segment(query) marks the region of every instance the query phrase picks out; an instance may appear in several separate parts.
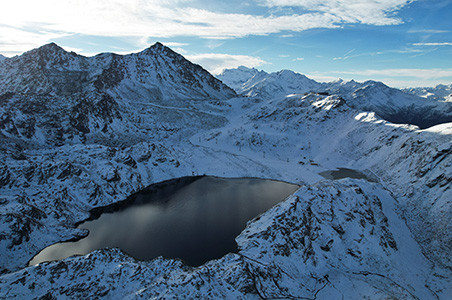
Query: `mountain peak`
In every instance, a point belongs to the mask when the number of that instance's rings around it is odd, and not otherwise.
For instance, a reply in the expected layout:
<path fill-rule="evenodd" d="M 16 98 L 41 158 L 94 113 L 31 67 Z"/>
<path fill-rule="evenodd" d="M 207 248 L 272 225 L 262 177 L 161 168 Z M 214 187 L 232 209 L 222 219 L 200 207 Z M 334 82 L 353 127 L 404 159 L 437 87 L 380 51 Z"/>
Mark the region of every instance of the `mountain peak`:
<path fill-rule="evenodd" d="M 40 51 L 51 52 L 57 53 L 55 52 L 61 52 L 68 53 L 64 49 L 55 43 L 53 42 L 46 44 L 36 49 L 36 50 Z"/>
<path fill-rule="evenodd" d="M 169 57 L 182 56 L 168 47 L 159 42 L 156 42 L 156 43 L 147 48 L 141 52 L 142 54 L 149 55 L 160 55 L 162 54 Z"/>
<path fill-rule="evenodd" d="M 77 55 L 74 53 L 70 53 L 68 52 L 58 45 L 56 43 L 52 42 L 53 43 L 46 44 L 38 48 L 33 49 L 24 53 L 22 56 L 27 57 L 38 57 L 44 61 L 50 61 L 61 60 L 61 59 L 65 60 L 72 56 Z"/>
<path fill-rule="evenodd" d="M 250 68 L 242 65 L 236 68 L 239 70 L 242 71 L 257 71 L 257 69 L 255 68 Z M 226 70 L 228 70 L 227 68 Z M 231 70 L 230 68 L 229 70 Z"/>
<path fill-rule="evenodd" d="M 306 75 L 292 71 L 293 70 L 284 69 L 272 74 L 275 74 L 276 76 L 288 79 L 291 78 L 304 78 L 308 79 Z"/>
<path fill-rule="evenodd" d="M 385 84 L 383 82 L 371 80 L 368 80 L 363 83 L 363 85 L 366 87 L 375 87 L 386 88 L 390 89 L 390 87 L 389 87 Z"/>
<path fill-rule="evenodd" d="M 139 53 L 120 56 L 112 53 L 100 54 L 94 57 L 86 57 L 67 52 L 55 43 L 51 43 L 27 52 L 13 60 L 9 74 L 9 79 L 0 78 L 0 90 L 32 93 L 40 94 L 44 92 L 62 96 L 75 94 L 79 91 L 95 89 L 101 92 L 111 88 L 126 89 L 125 84 L 120 83 L 125 79 L 138 84 L 142 83 L 147 86 L 156 86 L 155 90 L 149 91 L 149 98 L 162 99 L 185 99 L 189 98 L 210 99 L 224 99 L 234 97 L 236 93 L 217 80 L 199 65 L 192 64 L 181 55 L 160 43 L 156 43 Z M 28 85 L 21 83 L 26 76 Z M 34 70 L 31 75 L 27 73 L 30 69 Z M 2 82 L 16 83 L 6 85 Z"/>
<path fill-rule="evenodd" d="M 159 42 L 156 42 L 156 43 L 152 45 L 143 51 L 159 51 L 159 52 L 163 51 L 167 51 L 169 50 L 173 52 L 170 48 L 166 46 Z"/>
<path fill-rule="evenodd" d="M 293 74 L 296 72 L 287 69 L 283 69 L 277 72 L 275 73 L 278 74 Z"/>

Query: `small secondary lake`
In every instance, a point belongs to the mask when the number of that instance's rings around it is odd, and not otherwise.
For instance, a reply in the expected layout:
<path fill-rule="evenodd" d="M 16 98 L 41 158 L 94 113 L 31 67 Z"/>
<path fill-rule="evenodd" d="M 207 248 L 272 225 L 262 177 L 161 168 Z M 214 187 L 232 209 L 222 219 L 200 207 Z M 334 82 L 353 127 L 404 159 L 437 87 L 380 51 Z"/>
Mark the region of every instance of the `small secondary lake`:
<path fill-rule="evenodd" d="M 364 174 L 365 173 L 353 169 L 343 168 L 339 168 L 336 170 L 330 170 L 321 172 L 318 174 L 327 179 L 336 180 L 345 178 L 364 179 L 370 182 L 378 182 L 378 179 L 370 173 L 368 174 L 370 175 Z"/>
<path fill-rule="evenodd" d="M 140 260 L 148 260 L 161 256 L 169 258 L 179 258 L 189 265 L 198 266 L 212 259 L 219 258 L 230 252 L 237 252 L 235 238 L 245 227 L 247 222 L 286 198 L 298 189 L 297 185 L 275 181 L 249 178 L 229 179 L 205 176 L 206 177 L 186 177 L 154 185 L 123 202 L 93 212 L 93 218 L 99 217 L 81 224 L 77 228 L 89 229 L 89 235 L 76 242 L 65 242 L 52 245 L 44 249 L 30 261 L 29 265 L 33 265 L 46 261 L 58 260 L 75 255 L 83 255 L 97 249 L 116 247 Z"/>

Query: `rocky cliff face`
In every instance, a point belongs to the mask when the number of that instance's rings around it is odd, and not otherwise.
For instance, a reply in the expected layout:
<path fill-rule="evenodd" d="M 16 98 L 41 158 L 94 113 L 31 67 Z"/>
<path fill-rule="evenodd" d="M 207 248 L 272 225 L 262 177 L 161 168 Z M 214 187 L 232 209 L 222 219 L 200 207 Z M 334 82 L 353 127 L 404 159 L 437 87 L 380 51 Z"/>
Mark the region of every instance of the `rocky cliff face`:
<path fill-rule="evenodd" d="M 155 105 L 189 107 L 192 101 L 215 101 L 227 99 L 236 96 L 234 92 L 199 66 L 191 63 L 175 52 L 158 43 L 139 53 L 122 56 L 114 54 L 101 54 L 94 57 L 83 57 L 72 52 L 68 53 L 55 44 L 49 44 L 16 57 L 5 59 L 0 66 L 0 134 L 6 138 L 18 139 L 38 144 L 47 144 L 59 146 L 68 142 L 75 143 L 84 142 L 88 133 L 92 138 L 125 129 L 130 125 L 127 119 L 138 111 L 134 106 Z"/>
<path fill-rule="evenodd" d="M 0 75 L 1 84 L 0 91 L 3 95 L 6 91 L 11 93 L 68 96 L 91 91 L 106 92 L 110 89 L 123 87 L 128 79 L 138 84 L 159 88 L 163 98 L 167 99 L 179 95 L 179 98 L 199 98 L 226 99 L 236 95 L 233 91 L 211 75 L 201 67 L 190 62 L 169 48 L 157 43 L 141 52 L 127 55 L 119 55 L 111 53 L 105 53 L 92 57 L 84 57 L 72 52 L 67 52 L 56 44 L 52 43 L 11 58 L 4 59 Z"/>
<path fill-rule="evenodd" d="M 327 95 L 326 91 L 272 98 L 260 97 L 239 97 L 222 83 L 167 48 L 157 44 L 143 52 L 125 56 L 106 54 L 86 58 L 64 51 L 54 44 L 1 62 L 0 140 L 0 295 L 9 298 L 58 297 L 81 298 L 105 296 L 115 298 L 158 297 L 245 298 L 380 298 L 447 299 L 451 292 L 451 233 L 452 124 L 444 124 L 421 130 L 414 126 L 392 124 L 369 112 L 364 112 L 350 106 L 342 93 Z M 250 223 L 237 239 L 240 251 L 196 268 L 187 267 L 181 261 L 161 258 L 147 262 L 137 261 L 116 249 L 100 250 L 87 255 L 26 268 L 27 262 L 43 248 L 57 242 L 82 237 L 87 233 L 75 228 L 76 223 L 88 218 L 90 210 L 117 202 L 153 183 L 194 174 L 205 174 L 229 177 L 261 177 L 297 183 L 302 186 L 293 196 Z M 347 167 L 363 171 L 374 179 L 371 183 L 361 179 L 324 180 L 318 173 L 338 167 Z M 359 97 L 372 97 L 370 88 Z M 356 83 L 345 84 L 347 90 Z"/>

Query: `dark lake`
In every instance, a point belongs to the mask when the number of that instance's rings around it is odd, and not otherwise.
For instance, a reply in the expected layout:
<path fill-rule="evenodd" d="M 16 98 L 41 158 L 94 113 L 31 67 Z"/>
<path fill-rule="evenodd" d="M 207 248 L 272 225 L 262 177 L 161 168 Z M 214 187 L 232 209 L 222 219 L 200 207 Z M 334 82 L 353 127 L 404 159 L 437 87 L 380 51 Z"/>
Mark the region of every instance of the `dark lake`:
<path fill-rule="evenodd" d="M 336 180 L 344 178 L 364 179 L 370 182 L 378 182 L 378 179 L 370 173 L 367 175 L 362 172 L 353 169 L 343 168 L 339 168 L 335 170 L 330 170 L 321 172 L 318 174 L 327 179 Z"/>
<path fill-rule="evenodd" d="M 41 262 L 61 259 L 76 255 L 84 255 L 94 250 L 109 247 L 116 247 L 139 260 L 148 260 L 161 256 L 169 258 L 179 258 L 189 265 L 198 266 L 212 259 L 219 258 L 230 252 L 237 252 L 235 238 L 245 227 L 247 222 L 286 198 L 297 190 L 299 186 L 282 182 L 250 178 L 229 179 L 206 176 L 202 177 L 186 177 L 154 185 L 121 203 L 93 211 L 92 219 L 77 226 L 89 230 L 89 235 L 79 241 L 58 243 L 46 248 L 33 258 L 29 264 L 33 265 Z"/>

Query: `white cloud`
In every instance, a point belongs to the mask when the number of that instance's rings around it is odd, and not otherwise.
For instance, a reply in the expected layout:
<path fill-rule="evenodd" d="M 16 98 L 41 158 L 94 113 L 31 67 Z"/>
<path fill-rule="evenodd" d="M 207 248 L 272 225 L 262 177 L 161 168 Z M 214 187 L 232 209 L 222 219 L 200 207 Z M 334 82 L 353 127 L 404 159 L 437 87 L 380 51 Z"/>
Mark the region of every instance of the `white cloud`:
<path fill-rule="evenodd" d="M 376 76 L 399 77 L 407 77 L 423 79 L 430 79 L 450 77 L 452 76 L 452 69 L 443 69 L 436 68 L 432 69 L 392 69 L 370 70 L 344 71 L 335 71 L 330 73 L 341 74 L 357 75 L 366 76 Z"/>
<path fill-rule="evenodd" d="M 182 47 L 190 45 L 186 43 L 174 42 L 163 42 L 164 45 L 171 48 L 174 51 L 181 54 L 184 54 L 189 53 L 183 48 Z"/>
<path fill-rule="evenodd" d="M 185 49 L 176 47 L 172 47 L 171 49 L 176 52 L 180 54 L 184 54 L 188 53 Z"/>
<path fill-rule="evenodd" d="M 427 29 L 412 29 L 407 31 L 409 33 L 426 33 L 431 34 L 446 33 L 450 32 L 449 30 L 445 30 Z"/>
<path fill-rule="evenodd" d="M 341 57 L 334 57 L 333 60 L 346 60 L 352 57 L 356 57 L 358 55 L 350 55 L 357 49 L 353 49 L 349 51 Z M 361 55 L 363 55 L 362 53 Z M 358 56 L 360 56 L 359 54 Z"/>
<path fill-rule="evenodd" d="M 302 61 L 305 59 L 301 57 L 298 57 L 293 60 L 294 61 Z"/>
<path fill-rule="evenodd" d="M 49 32 L 33 32 L 26 30 L 22 30 L 12 27 L 0 26 L 0 53 L 9 56 L 20 54 L 25 51 L 29 50 L 39 45 L 42 45 L 48 42 L 49 40 L 65 36 L 65 33 Z"/>
<path fill-rule="evenodd" d="M 274 7 L 288 7 L 286 6 L 298 7 L 315 12 L 321 12 L 332 15 L 341 19 L 345 23 L 359 23 L 377 25 L 389 25 L 400 24 L 401 20 L 393 17 L 392 14 L 408 4 L 417 0 L 261 0 L 260 3 L 265 6 Z"/>
<path fill-rule="evenodd" d="M 218 48 L 224 45 L 224 41 L 221 41 L 217 39 L 213 40 L 211 39 L 206 41 L 206 47 L 210 49 L 211 50 L 216 49 L 214 48 Z"/>
<path fill-rule="evenodd" d="M 348 23 L 361 23 L 379 25 L 398 24 L 400 21 L 388 15 L 407 4 L 410 0 L 299 0 L 269 0 L 264 3 L 270 6 L 298 5 L 310 11 L 298 15 L 289 9 L 278 15 L 271 14 L 257 15 L 234 13 L 223 13 L 190 7 L 190 0 L 38 0 L 16 0 L 3 3 L 0 12 L 0 27 L 1 33 L 0 52 L 8 52 L 21 51 L 44 44 L 58 37 L 76 34 L 82 35 L 114 37 L 135 37 L 138 48 L 147 46 L 148 37 L 165 38 L 179 36 L 194 36 L 211 39 L 225 39 L 290 31 L 297 32 L 315 28 L 336 28 Z M 13 33 L 11 27 L 20 34 Z M 6 45 L 14 45 L 14 50 Z"/>
<path fill-rule="evenodd" d="M 396 88 L 401 88 L 422 87 L 433 87 L 439 85 L 437 84 L 442 84 L 449 85 L 451 81 L 445 80 L 427 80 L 423 79 L 411 80 L 403 80 L 391 78 L 383 78 L 379 80 L 383 82 L 387 85 Z"/>
<path fill-rule="evenodd" d="M 173 42 L 163 42 L 164 45 L 168 47 L 181 47 L 189 45 L 187 43 Z"/>
<path fill-rule="evenodd" d="M 260 58 L 246 55 L 232 55 L 226 54 L 208 53 L 204 53 L 206 54 L 187 55 L 186 58 L 195 63 L 200 65 L 210 72 L 214 74 L 220 74 L 224 69 L 231 68 L 236 68 L 240 66 L 245 66 L 251 68 L 259 66 L 268 63 Z"/>
<path fill-rule="evenodd" d="M 165 37 L 188 35 L 213 38 L 222 38 L 241 37 L 252 34 L 262 35 L 287 30 L 301 31 L 312 28 L 323 27 L 335 27 L 334 23 L 340 20 L 326 14 L 313 14 L 264 17 L 244 14 L 220 13 L 194 8 L 177 6 L 177 0 L 171 5 L 163 5 L 174 1 L 163 2 L 154 0 L 150 1 L 138 0 L 121 1 L 117 0 L 89 0 L 67 1 L 42 0 L 37 1 L 16 0 L 11 2 L 0 10 L 0 22 L 11 26 L 20 27 L 32 25 L 49 30 L 57 30 L 68 33 L 75 33 L 99 36 L 142 36 Z"/>
<path fill-rule="evenodd" d="M 452 42 L 441 42 L 439 43 L 413 43 L 414 46 L 452 46 Z"/>
<path fill-rule="evenodd" d="M 65 51 L 79 53 L 77 54 L 83 53 L 83 49 L 79 48 L 70 47 L 66 46 L 61 47 L 65 50 Z M 85 52 L 84 55 L 86 55 Z"/>

